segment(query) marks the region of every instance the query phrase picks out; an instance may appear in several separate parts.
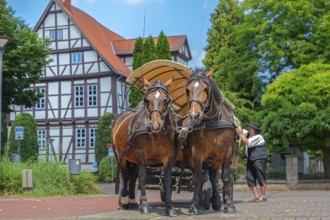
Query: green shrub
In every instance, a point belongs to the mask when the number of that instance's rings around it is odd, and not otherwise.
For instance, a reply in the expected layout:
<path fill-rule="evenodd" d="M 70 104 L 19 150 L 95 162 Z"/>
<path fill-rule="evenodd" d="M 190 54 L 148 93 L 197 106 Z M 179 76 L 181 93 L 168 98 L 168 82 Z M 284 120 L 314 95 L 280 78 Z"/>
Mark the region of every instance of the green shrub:
<path fill-rule="evenodd" d="M 75 194 L 91 194 L 100 193 L 101 190 L 98 187 L 96 183 L 96 176 L 91 173 L 84 171 L 79 175 L 73 175 L 69 176 L 68 171 L 66 166 L 59 162 L 48 162 L 41 161 L 33 162 L 31 161 L 18 164 L 10 162 L 9 157 L 3 157 L 1 163 L 0 176 L 1 174 L 0 185 L 0 190 L 1 194 L 10 195 L 25 194 L 33 196 L 59 196 Z M 23 169 L 32 169 L 33 173 L 33 181 L 34 185 L 33 189 L 25 192 L 22 188 L 22 173 Z"/>
<path fill-rule="evenodd" d="M 38 159 L 38 148 L 37 127 L 36 122 L 34 118 L 28 113 L 22 113 L 18 114 L 13 122 L 10 132 L 9 143 L 9 154 L 17 154 L 18 152 L 18 142 L 15 138 L 15 126 L 23 126 L 24 128 L 24 136 L 23 140 L 20 141 L 20 149 L 21 161 L 36 160 Z"/>
<path fill-rule="evenodd" d="M 71 194 L 68 179 L 68 172 L 66 167 L 62 163 L 56 162 L 49 162 L 47 163 L 43 161 L 39 161 L 29 165 L 29 168 L 33 170 L 34 188 L 31 194 L 34 196 L 54 196 L 67 195 Z"/>
<path fill-rule="evenodd" d="M 114 170 L 112 171 L 111 157 L 109 156 L 107 156 L 102 159 L 98 168 L 98 181 L 101 182 L 113 182 L 116 176 L 117 168 L 117 164 L 114 157 L 112 158 L 114 167 Z M 112 175 L 113 172 L 113 177 Z"/>
<path fill-rule="evenodd" d="M 20 164 L 12 163 L 8 157 L 2 157 L 0 175 L 1 177 L 0 190 L 2 194 L 9 195 L 21 194 L 23 192 L 22 185 L 22 175 L 21 173 L 24 168 L 24 164 Z"/>
<path fill-rule="evenodd" d="M 91 173 L 90 173 L 86 171 L 82 171 L 80 175 L 70 175 L 70 178 L 71 190 L 73 194 L 96 194 L 101 192 L 100 188 L 96 185 L 97 177 Z"/>
<path fill-rule="evenodd" d="M 108 150 L 106 147 L 106 145 L 111 143 L 110 131 L 110 127 L 112 122 L 115 118 L 115 116 L 111 113 L 106 112 L 101 118 L 98 124 L 95 143 L 95 159 L 98 165 L 100 165 L 100 162 L 102 158 L 108 155 Z"/>

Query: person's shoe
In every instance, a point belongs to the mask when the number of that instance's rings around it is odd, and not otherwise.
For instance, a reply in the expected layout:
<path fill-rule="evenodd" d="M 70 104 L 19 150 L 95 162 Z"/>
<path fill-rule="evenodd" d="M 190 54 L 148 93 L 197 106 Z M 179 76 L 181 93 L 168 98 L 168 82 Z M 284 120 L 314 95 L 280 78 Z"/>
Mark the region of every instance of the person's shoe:
<path fill-rule="evenodd" d="M 261 197 L 259 200 L 262 202 L 267 202 L 267 198 L 265 197 Z"/>
<path fill-rule="evenodd" d="M 260 198 L 253 198 L 253 199 L 246 201 L 250 203 L 255 202 L 260 202 Z"/>

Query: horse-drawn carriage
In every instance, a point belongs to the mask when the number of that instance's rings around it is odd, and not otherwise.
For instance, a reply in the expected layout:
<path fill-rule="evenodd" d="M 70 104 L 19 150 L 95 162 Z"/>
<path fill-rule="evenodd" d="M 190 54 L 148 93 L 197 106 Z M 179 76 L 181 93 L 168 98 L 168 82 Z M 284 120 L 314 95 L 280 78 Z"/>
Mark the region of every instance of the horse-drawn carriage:
<path fill-rule="evenodd" d="M 175 215 L 171 200 L 171 191 L 174 186 L 178 193 L 182 187 L 194 192 L 192 212 L 199 215 L 203 208 L 208 209 L 211 203 L 214 210 L 219 210 L 221 206 L 219 198 L 218 169 L 221 168 L 221 173 L 224 186 L 224 199 L 227 211 L 235 210 L 232 201 L 232 179 L 230 175 L 230 168 L 237 168 L 238 158 L 238 146 L 234 123 L 239 123 L 233 112 L 233 107 L 227 99 L 222 95 L 209 74 L 193 73 L 188 67 L 172 61 L 158 60 L 146 64 L 135 71 L 127 78 L 127 82 L 139 89 L 145 94 L 144 102 L 134 110 L 128 111 L 119 115 L 112 127 L 112 137 L 116 158 L 120 165 L 122 174 L 122 189 L 120 199 L 120 205 L 125 208 L 128 203 L 137 208 L 135 200 L 135 182 L 139 172 L 140 178 L 141 198 L 140 209 L 142 213 L 148 212 L 145 191 L 146 183 L 159 185 L 161 198 L 165 203 L 167 215 L 171 216 Z M 140 168 L 138 173 L 136 164 Z"/>

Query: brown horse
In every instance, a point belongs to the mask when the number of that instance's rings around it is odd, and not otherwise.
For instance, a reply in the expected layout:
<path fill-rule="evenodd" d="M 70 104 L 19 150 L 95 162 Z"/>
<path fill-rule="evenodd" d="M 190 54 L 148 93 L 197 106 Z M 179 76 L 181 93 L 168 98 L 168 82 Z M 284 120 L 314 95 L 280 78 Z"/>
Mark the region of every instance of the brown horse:
<path fill-rule="evenodd" d="M 176 123 L 173 117 L 173 113 L 170 108 L 171 104 L 171 99 L 169 95 L 168 88 L 172 81 L 172 79 L 164 83 L 158 80 L 151 84 L 145 79 L 144 84 L 148 86 L 143 104 L 136 108 L 135 112 L 131 111 L 120 114 L 112 126 L 112 139 L 116 157 L 119 162 L 124 185 L 120 197 L 121 203 L 128 203 L 127 194 L 127 181 L 130 177 L 128 176 L 127 161 L 130 164 L 137 164 L 139 171 L 139 184 L 141 189 L 140 206 L 141 213 L 149 213 L 149 208 L 147 201 L 145 187 L 146 169 L 146 165 L 150 165 L 162 162 L 164 173 L 163 182 L 165 189 L 165 211 L 168 216 L 176 216 L 176 213 L 172 206 L 171 193 L 171 170 L 176 160 L 179 149 L 175 146 L 176 138 Z M 129 198 L 134 200 L 133 191 L 134 190 L 130 189 Z M 130 182 L 130 188 L 136 185 Z M 121 157 L 123 157 L 123 162 L 121 162 Z"/>
<path fill-rule="evenodd" d="M 218 191 L 217 172 L 220 167 L 221 171 L 221 178 L 224 185 L 224 190 L 225 212 L 235 212 L 235 207 L 232 198 L 233 177 L 231 177 L 230 164 L 234 153 L 233 148 L 237 137 L 234 124 L 229 121 L 229 115 L 225 107 L 223 98 L 215 82 L 211 77 L 211 72 L 207 74 L 194 73 L 188 78 L 186 90 L 189 102 L 189 114 L 190 126 L 194 128 L 187 138 L 186 149 L 187 160 L 193 171 L 194 190 L 193 201 L 191 211 L 195 214 L 200 214 L 203 212 L 202 201 L 202 193 L 201 189 L 203 180 L 202 171 L 202 164 L 206 162 L 210 164 L 209 172 L 209 176 L 212 187 L 212 195 L 211 199 L 212 207 L 215 211 L 221 210 L 221 199 Z"/>

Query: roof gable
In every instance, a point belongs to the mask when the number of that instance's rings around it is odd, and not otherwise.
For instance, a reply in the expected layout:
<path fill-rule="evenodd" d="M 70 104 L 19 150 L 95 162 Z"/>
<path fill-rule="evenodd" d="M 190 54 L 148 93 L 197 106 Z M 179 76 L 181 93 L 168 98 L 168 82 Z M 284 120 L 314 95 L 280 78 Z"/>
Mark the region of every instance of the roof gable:
<path fill-rule="evenodd" d="M 121 40 L 117 40 L 112 42 L 116 54 L 119 55 L 124 55 L 133 54 L 134 47 L 136 39 L 123 39 Z M 188 38 L 184 35 L 179 35 L 181 36 L 169 36 L 167 37 L 169 41 L 170 47 L 171 52 L 175 52 L 180 50 L 185 44 L 188 46 L 187 39 Z M 156 45 L 158 41 L 158 37 L 153 38 Z M 189 48 L 188 51 L 190 56 L 189 59 L 191 59 L 191 56 Z"/>
<path fill-rule="evenodd" d="M 66 2 L 66 3 L 61 0 L 52 0 L 47 7 L 43 14 L 41 18 L 34 29 L 36 31 L 40 26 L 44 18 L 54 2 L 59 6 L 75 25 L 78 29 L 85 37 L 90 44 L 99 54 L 110 67 L 113 71 L 117 73 L 128 77 L 131 72 L 130 70 L 114 52 L 112 45 L 112 41 L 120 40 L 124 40 L 125 38 L 111 31 L 102 25 L 93 18 L 87 14 L 76 7 L 72 6 L 70 2 Z M 70 7 L 67 6 L 70 5 Z"/>

